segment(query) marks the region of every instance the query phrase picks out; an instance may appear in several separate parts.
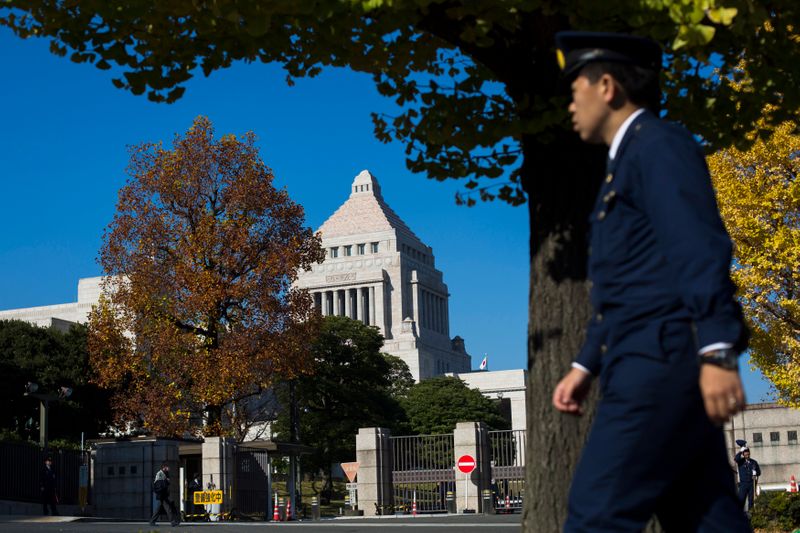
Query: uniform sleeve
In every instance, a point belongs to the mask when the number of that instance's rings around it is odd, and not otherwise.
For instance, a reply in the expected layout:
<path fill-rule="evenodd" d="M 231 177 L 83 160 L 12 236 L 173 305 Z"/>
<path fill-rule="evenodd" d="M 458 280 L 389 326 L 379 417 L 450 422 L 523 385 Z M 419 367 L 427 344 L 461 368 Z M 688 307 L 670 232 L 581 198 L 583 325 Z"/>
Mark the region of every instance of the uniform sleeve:
<path fill-rule="evenodd" d="M 758 463 L 759 462 L 755 462 L 755 468 L 756 474 L 757 476 L 761 476 L 761 472 L 760 467 Z"/>
<path fill-rule="evenodd" d="M 588 370 L 592 375 L 596 376 L 600 373 L 602 353 L 603 334 L 599 324 L 593 316 L 587 325 L 585 341 L 582 348 L 576 357 L 574 362 Z"/>
<path fill-rule="evenodd" d="M 690 135 L 676 130 L 659 136 L 651 136 L 641 153 L 646 154 L 641 161 L 643 194 L 646 211 L 671 272 L 674 283 L 696 326 L 698 348 L 723 341 L 740 350 L 745 349 L 746 335 L 740 306 L 735 300 L 735 288 L 729 276 L 732 246 L 719 214 L 707 167 L 700 147 Z"/>
<path fill-rule="evenodd" d="M 742 463 L 743 459 L 742 458 L 742 454 L 743 453 L 739 452 L 735 455 L 734 460 L 734 462 L 738 465 Z"/>

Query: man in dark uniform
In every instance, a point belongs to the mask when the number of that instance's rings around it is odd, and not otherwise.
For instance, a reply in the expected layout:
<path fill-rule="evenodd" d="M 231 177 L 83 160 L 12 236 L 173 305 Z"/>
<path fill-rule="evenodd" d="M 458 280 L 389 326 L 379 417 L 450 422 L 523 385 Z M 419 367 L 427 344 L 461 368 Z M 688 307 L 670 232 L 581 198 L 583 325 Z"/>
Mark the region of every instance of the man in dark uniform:
<path fill-rule="evenodd" d="M 55 471 L 53 465 L 52 458 L 48 456 L 45 460 L 44 465 L 40 473 L 40 490 L 43 509 L 43 515 L 47 515 L 49 505 L 51 515 L 56 516 L 59 514 L 56 506 L 58 502 L 57 493 L 57 480 Z"/>
<path fill-rule="evenodd" d="M 584 344 L 572 367 L 553 392 L 553 405 L 563 412 L 579 415 L 593 377 L 599 375 L 602 398 L 570 492 L 566 532 L 640 532 L 655 513 L 667 532 L 716 531 L 731 533 L 751 531 L 738 502 L 720 424 L 745 405 L 737 361 L 748 337 L 730 278 L 731 244 L 721 220 L 702 151 L 688 130 L 657 118 L 660 96 L 658 77 L 663 57 L 659 46 L 650 40 L 622 35 L 564 31 L 556 36 L 559 62 L 572 89 L 570 111 L 574 128 L 585 142 L 609 145 L 609 166 L 591 215 L 589 271 L 593 312 Z M 669 466 L 676 449 L 680 451 L 680 467 Z"/>
<path fill-rule="evenodd" d="M 738 467 L 739 483 L 739 498 L 742 505 L 747 501 L 747 511 L 751 510 L 754 504 L 755 483 L 757 482 L 757 478 L 761 475 L 761 471 L 758 462 L 750 458 L 750 451 L 746 444 L 742 443 L 739 452 L 735 455 L 734 460 Z"/>

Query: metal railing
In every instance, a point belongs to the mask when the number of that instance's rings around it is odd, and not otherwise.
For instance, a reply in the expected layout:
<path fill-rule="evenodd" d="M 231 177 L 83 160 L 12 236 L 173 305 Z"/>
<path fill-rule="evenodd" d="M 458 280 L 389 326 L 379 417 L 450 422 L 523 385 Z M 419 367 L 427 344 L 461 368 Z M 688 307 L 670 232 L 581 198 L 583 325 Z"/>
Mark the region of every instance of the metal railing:
<path fill-rule="evenodd" d="M 440 435 L 400 436 L 391 438 L 393 458 L 392 478 L 393 482 L 393 511 L 409 513 L 416 502 L 416 512 L 446 512 L 446 493 L 454 490 L 455 475 L 453 470 L 454 452 L 454 440 L 452 434 Z"/>
<path fill-rule="evenodd" d="M 78 505 L 79 473 L 81 464 L 88 460 L 88 456 L 78 450 L 50 450 L 46 453 L 36 445 L 11 442 L 0 442 L 0 499 L 16 501 L 41 502 L 40 477 L 44 464 L 44 459 L 49 455 L 53 460 L 53 467 L 56 473 L 57 493 L 60 504 L 71 505 Z"/>
<path fill-rule="evenodd" d="M 509 430 L 505 431 L 489 431 L 489 437 L 491 452 L 492 478 L 491 485 L 495 506 L 498 512 L 518 510 L 522 508 L 525 484 L 525 430 Z"/>

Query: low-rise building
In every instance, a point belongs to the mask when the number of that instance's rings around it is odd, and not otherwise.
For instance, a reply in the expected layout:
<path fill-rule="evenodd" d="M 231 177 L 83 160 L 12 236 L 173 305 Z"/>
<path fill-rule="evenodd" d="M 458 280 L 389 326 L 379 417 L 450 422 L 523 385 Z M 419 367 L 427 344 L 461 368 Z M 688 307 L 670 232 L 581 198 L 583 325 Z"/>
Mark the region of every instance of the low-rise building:
<path fill-rule="evenodd" d="M 742 412 L 733 417 L 725 426 L 726 443 L 732 460 L 738 449 L 735 441 L 739 439 L 746 441 L 751 453 L 751 457 L 759 463 L 762 474 L 759 480 L 760 490 L 785 490 L 789 488 L 791 475 L 800 481 L 800 443 L 797 436 L 800 431 L 800 410 L 782 406 L 776 403 L 761 403 L 750 405 Z"/>

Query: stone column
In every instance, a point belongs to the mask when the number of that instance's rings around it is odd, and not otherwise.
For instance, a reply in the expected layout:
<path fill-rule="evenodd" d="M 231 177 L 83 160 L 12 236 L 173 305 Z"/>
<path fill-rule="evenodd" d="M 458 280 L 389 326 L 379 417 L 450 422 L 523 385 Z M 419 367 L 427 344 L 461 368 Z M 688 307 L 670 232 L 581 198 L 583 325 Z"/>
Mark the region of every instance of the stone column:
<path fill-rule="evenodd" d="M 376 285 L 374 292 L 375 297 L 374 301 L 375 317 L 376 321 L 375 325 L 378 326 L 384 338 L 388 338 L 390 333 L 386 325 L 385 314 L 384 285 L 383 280 Z"/>
<path fill-rule="evenodd" d="M 411 270 L 411 278 L 410 282 L 412 299 L 412 317 L 418 329 L 422 327 L 420 320 L 420 289 L 416 270 Z"/>
<path fill-rule="evenodd" d="M 223 498 L 222 511 L 228 511 L 235 505 L 233 501 L 235 484 L 235 440 L 230 438 L 212 437 L 206 437 L 201 447 L 202 459 L 202 483 L 205 490 L 210 482 L 216 486 L 216 490 L 223 490 Z"/>
<path fill-rule="evenodd" d="M 369 321 L 370 325 L 377 325 L 376 318 L 376 314 L 375 287 L 371 285 L 368 289 L 369 297 L 369 317 L 370 317 Z"/>
<path fill-rule="evenodd" d="M 443 304 L 444 310 L 443 308 L 444 318 L 444 334 L 449 337 L 449 304 L 447 295 L 445 296 Z"/>
<path fill-rule="evenodd" d="M 339 303 L 339 290 L 335 288 L 332 292 L 332 300 L 333 310 L 332 314 L 338 317 L 340 308 Z"/>
<path fill-rule="evenodd" d="M 392 463 L 391 434 L 388 429 L 372 427 L 370 428 L 360 428 L 356 438 L 356 460 L 359 464 L 357 478 L 359 508 L 364 511 L 365 516 L 376 516 L 376 505 L 383 506 L 392 503 Z"/>
<path fill-rule="evenodd" d="M 456 504 L 457 512 L 461 513 L 465 508 L 481 512 L 480 491 L 488 487 L 490 482 L 491 470 L 487 428 L 483 422 L 459 422 L 454 431 L 454 465 L 462 455 L 471 455 L 476 461 L 476 466 L 470 475 L 462 473 L 457 467 L 455 472 L 456 496 Z"/>
<path fill-rule="evenodd" d="M 356 288 L 357 315 L 357 319 L 363 323 L 365 320 L 365 308 L 363 294 L 363 288 L 359 287 L 360 288 Z"/>
<path fill-rule="evenodd" d="M 345 317 L 352 318 L 351 305 L 351 288 L 344 288 Z"/>

